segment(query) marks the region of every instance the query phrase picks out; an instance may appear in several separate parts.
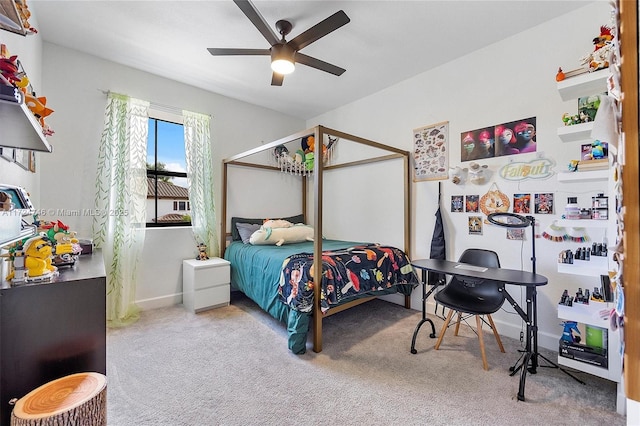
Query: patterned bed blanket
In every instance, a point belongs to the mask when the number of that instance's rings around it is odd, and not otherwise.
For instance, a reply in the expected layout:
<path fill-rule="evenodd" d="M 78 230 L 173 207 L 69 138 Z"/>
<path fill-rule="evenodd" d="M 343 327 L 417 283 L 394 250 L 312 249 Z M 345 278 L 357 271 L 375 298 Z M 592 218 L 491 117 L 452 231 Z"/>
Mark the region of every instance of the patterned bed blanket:
<path fill-rule="evenodd" d="M 349 300 L 379 293 L 390 293 L 399 292 L 409 295 L 419 281 L 411 264 L 405 253 L 398 248 L 373 244 L 366 244 L 333 251 L 324 251 L 322 257 L 322 283 L 320 307 L 323 313 L 332 307 Z M 291 308 L 300 312 L 312 312 L 314 296 L 313 253 L 298 253 L 284 259 L 279 288 L 280 299 Z"/>

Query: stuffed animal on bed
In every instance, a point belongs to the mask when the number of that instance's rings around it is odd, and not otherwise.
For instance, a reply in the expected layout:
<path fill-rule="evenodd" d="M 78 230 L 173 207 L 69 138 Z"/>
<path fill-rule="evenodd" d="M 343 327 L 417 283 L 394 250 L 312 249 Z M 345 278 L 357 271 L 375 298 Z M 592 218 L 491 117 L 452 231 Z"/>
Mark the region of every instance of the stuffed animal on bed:
<path fill-rule="evenodd" d="M 262 225 L 262 227 L 267 228 L 288 228 L 294 225 L 294 224 L 286 220 L 282 219 L 266 219 Z"/>
<path fill-rule="evenodd" d="M 250 236 L 250 243 L 254 245 L 273 245 L 280 246 L 284 244 L 308 241 L 313 241 L 314 232 L 313 227 L 303 224 L 297 224 L 287 227 L 268 227 L 264 225 Z"/>

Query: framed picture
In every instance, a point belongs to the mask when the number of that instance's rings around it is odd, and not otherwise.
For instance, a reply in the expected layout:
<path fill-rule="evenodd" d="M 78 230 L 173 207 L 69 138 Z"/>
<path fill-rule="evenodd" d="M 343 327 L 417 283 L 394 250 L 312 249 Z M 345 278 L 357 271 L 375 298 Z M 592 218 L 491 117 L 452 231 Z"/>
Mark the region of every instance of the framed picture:
<path fill-rule="evenodd" d="M 529 214 L 530 212 L 531 198 L 530 194 L 514 194 L 513 199 L 513 213 L 522 214 Z"/>
<path fill-rule="evenodd" d="M 33 173 L 36 173 L 36 152 L 34 151 L 29 151 L 29 171 Z"/>
<path fill-rule="evenodd" d="M 0 148 L 0 157 L 7 161 L 12 162 L 16 161 L 15 160 L 15 148 L 1 147 Z"/>
<path fill-rule="evenodd" d="M 29 170 L 30 152 L 32 151 L 20 149 L 16 149 L 15 152 L 15 162 L 21 167 L 26 170 Z"/>
<path fill-rule="evenodd" d="M 449 176 L 448 165 L 449 136 L 448 131 L 449 122 L 445 121 L 413 130 L 413 139 L 414 177 L 414 181 L 443 180 L 448 179 Z"/>
<path fill-rule="evenodd" d="M 605 93 L 593 95 L 585 97 L 578 97 L 578 114 L 581 122 L 585 122 L 594 121 L 596 114 L 601 102 L 601 99 L 607 96 L 606 91 Z"/>
<path fill-rule="evenodd" d="M 451 198 L 451 212 L 463 212 L 464 210 L 464 196 L 462 195 L 452 195 Z"/>
<path fill-rule="evenodd" d="M 475 213 L 479 212 L 479 195 L 466 195 L 465 200 L 465 211 L 471 213 Z"/>
<path fill-rule="evenodd" d="M 534 212 L 537 214 L 553 214 L 554 210 L 554 193 L 536 193 L 534 196 Z"/>
<path fill-rule="evenodd" d="M 483 226 L 482 217 L 480 216 L 469 216 L 468 219 L 468 231 L 469 235 L 482 235 L 483 231 Z"/>

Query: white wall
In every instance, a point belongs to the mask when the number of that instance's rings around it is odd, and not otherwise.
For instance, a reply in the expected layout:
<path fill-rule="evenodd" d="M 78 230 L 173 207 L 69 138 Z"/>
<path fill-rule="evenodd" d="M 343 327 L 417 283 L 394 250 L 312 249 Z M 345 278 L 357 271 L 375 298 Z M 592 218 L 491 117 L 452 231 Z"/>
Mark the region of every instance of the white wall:
<path fill-rule="evenodd" d="M 338 109 L 309 120 L 306 127 L 320 124 L 412 151 L 412 129 L 449 120 L 450 165 L 460 164 L 460 134 L 466 131 L 534 116 L 537 120 L 538 152 L 556 161 L 556 171 L 564 171 L 569 160 L 577 157 L 580 143 L 562 143 L 556 135 L 563 112 L 577 113 L 577 100 L 563 102 L 557 92 L 555 74 L 560 65 L 565 70 L 579 68 L 579 58 L 594 49 L 591 41 L 599 32 L 600 25 L 609 24 L 610 9 L 607 2 L 598 2 L 485 48 Z M 511 198 L 514 193 L 554 192 L 556 199 L 555 215 L 536 215 L 540 224 L 536 233 L 541 234 L 554 219 L 559 218 L 569 195 L 577 195 L 582 206 L 590 206 L 591 197 L 599 190 L 604 192 L 607 186 L 558 184 L 555 177 L 542 181 L 507 182 L 496 176 L 495 171 L 508 161 L 503 157 L 479 161 L 495 173 L 486 185 L 455 185 L 449 181 L 442 181 L 442 202 L 447 240 L 448 258 L 455 259 L 468 247 L 481 247 L 497 251 L 505 268 L 531 270 L 531 233 L 528 229 L 525 243 L 505 239 L 505 228 L 485 225 L 483 236 L 467 235 L 467 213 L 450 213 L 450 195 L 467 194 L 485 195 L 493 182 Z M 549 284 L 539 290 L 538 303 L 541 346 L 556 350 L 561 330 L 557 316 L 557 304 L 564 289 L 574 292 L 580 287 L 590 289 L 600 284 L 596 278 L 559 274 L 556 269 L 557 252 L 569 248 L 576 249 L 580 244 L 559 244 L 538 237 L 536 241 L 537 272 L 549 277 Z M 429 257 L 437 200 L 438 184 L 434 182 L 413 183 L 414 259 Z M 505 311 L 494 316 L 501 333 L 517 338 L 523 327 L 521 319 L 505 304 Z M 381 217 L 372 212 L 356 225 L 362 230 L 371 229 Z M 390 222 L 401 221 L 401 209 L 385 213 L 384 219 Z M 518 302 L 524 302 L 524 291 L 510 286 L 509 290 Z M 393 189 L 382 178 L 377 184 L 382 194 Z M 421 305 L 420 292 L 414 292 L 411 305 L 418 309 Z M 522 154 L 511 157 L 518 161 L 535 159 L 535 154 Z M 590 235 L 597 240 L 603 237 L 595 232 Z M 345 222 L 343 226 L 354 227 L 353 221 Z"/>
<path fill-rule="evenodd" d="M 42 178 L 38 209 L 81 211 L 94 208 L 94 190 L 98 148 L 103 125 L 103 116 L 106 103 L 105 90 L 126 94 L 155 103 L 213 115 L 211 133 L 213 148 L 214 181 L 219 219 L 221 202 L 221 159 L 256 146 L 262 141 L 270 141 L 304 129 L 304 121 L 263 108 L 208 92 L 52 44 L 45 42 L 43 50 L 43 93 L 47 96 L 48 104 L 56 111 L 46 120 L 56 133 L 50 140 L 54 148 L 54 153 L 40 156 L 38 173 Z M 146 308 L 181 302 L 181 260 L 194 257 L 197 251 L 190 228 L 148 230 L 142 260 L 141 279 L 136 298 L 142 308 Z M 59 219 L 78 232 L 80 237 L 90 237 L 92 218 L 88 216 L 58 216 L 43 219 Z"/>

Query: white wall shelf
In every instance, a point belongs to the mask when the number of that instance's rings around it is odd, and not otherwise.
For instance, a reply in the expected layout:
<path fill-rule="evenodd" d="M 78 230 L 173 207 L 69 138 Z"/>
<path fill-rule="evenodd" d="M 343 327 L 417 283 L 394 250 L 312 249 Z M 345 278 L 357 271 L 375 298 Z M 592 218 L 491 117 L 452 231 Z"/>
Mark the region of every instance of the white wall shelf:
<path fill-rule="evenodd" d="M 608 258 L 603 256 L 591 256 L 589 261 L 585 260 L 574 260 L 572 264 L 558 263 L 558 272 L 575 275 L 592 276 L 606 275 L 608 272 Z"/>
<path fill-rule="evenodd" d="M 563 227 L 578 228 L 609 228 L 609 220 L 589 219 L 580 219 L 574 220 L 562 219 L 558 219 L 556 224 Z"/>
<path fill-rule="evenodd" d="M 6 30 L 23 36 L 29 33 L 28 29 L 25 29 L 19 16 L 18 11 L 15 4 L 13 0 L 0 0 L 0 15 L 6 19 L 0 19 L 0 29 Z"/>
<path fill-rule="evenodd" d="M 560 127 L 557 129 L 557 133 L 560 139 L 564 142 L 573 142 L 583 140 L 591 140 L 591 132 L 593 128 L 593 122 L 587 122 L 578 124 Z"/>
<path fill-rule="evenodd" d="M 2 130 L 0 137 L 0 146 L 31 150 L 35 151 L 52 152 L 52 147 L 49 143 L 44 135 L 43 130 L 40 124 L 25 104 L 23 98 L 21 102 L 0 99 L 0 126 Z"/>
<path fill-rule="evenodd" d="M 605 170 L 586 171 L 580 172 L 581 171 L 573 172 L 562 172 L 557 174 L 557 181 L 560 183 L 583 182 L 584 181 L 607 181 L 609 176 L 609 170 L 605 169 Z"/>
<path fill-rule="evenodd" d="M 607 79 L 610 74 L 609 69 L 603 69 L 597 71 L 586 73 L 573 77 L 571 77 L 557 83 L 557 88 L 562 100 L 566 101 L 582 97 L 607 92 Z"/>

